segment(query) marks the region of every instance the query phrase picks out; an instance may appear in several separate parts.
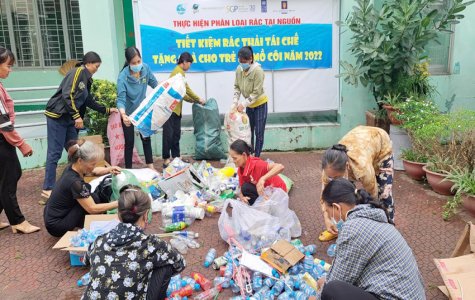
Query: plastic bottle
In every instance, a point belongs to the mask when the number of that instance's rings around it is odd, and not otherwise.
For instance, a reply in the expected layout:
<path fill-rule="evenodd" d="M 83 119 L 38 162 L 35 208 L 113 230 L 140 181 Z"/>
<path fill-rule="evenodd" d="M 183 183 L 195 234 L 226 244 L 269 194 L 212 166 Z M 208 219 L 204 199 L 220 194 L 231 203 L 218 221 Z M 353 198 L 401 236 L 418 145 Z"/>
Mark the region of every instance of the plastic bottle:
<path fill-rule="evenodd" d="M 290 293 L 292 292 L 295 285 L 295 284 L 294 280 L 290 277 L 289 277 L 285 280 L 285 284 L 284 288 L 286 292 Z M 289 295 L 290 297 L 290 294 Z"/>
<path fill-rule="evenodd" d="M 307 273 L 305 273 L 302 278 L 304 282 L 316 291 L 318 290 L 317 283 L 317 281 L 311 276 Z"/>
<path fill-rule="evenodd" d="M 183 287 L 186 286 L 186 282 L 181 279 L 177 279 L 179 280 L 171 280 L 168 286 L 167 291 L 167 295 L 171 295 L 174 292 L 179 290 Z"/>
<path fill-rule="evenodd" d="M 313 244 L 305 246 L 305 251 L 311 254 L 312 255 L 316 253 L 317 247 L 315 244 Z"/>
<path fill-rule="evenodd" d="M 315 264 L 319 264 L 323 266 L 324 269 L 327 273 L 330 270 L 331 266 L 331 265 L 327 263 L 323 260 L 321 260 L 317 258 L 315 258 L 314 261 Z"/>
<path fill-rule="evenodd" d="M 229 261 L 226 266 L 225 273 L 224 272 L 224 277 L 229 278 L 231 278 L 233 275 L 233 262 L 231 261 Z"/>
<path fill-rule="evenodd" d="M 183 280 L 187 283 L 186 284 L 191 286 L 196 290 L 197 290 L 201 289 L 200 285 L 192 278 L 187 276 L 185 276 L 181 279 Z"/>
<path fill-rule="evenodd" d="M 189 248 L 196 249 L 200 248 L 200 244 L 193 239 L 191 239 L 186 237 L 180 236 L 182 235 L 178 235 L 174 237 L 174 238 L 179 240 L 186 244 Z"/>
<path fill-rule="evenodd" d="M 269 288 L 270 288 L 274 285 L 275 281 L 274 279 L 267 277 L 266 279 L 265 277 L 263 284 L 264 282 L 264 285 L 268 287 Z"/>
<path fill-rule="evenodd" d="M 325 271 L 323 266 L 320 264 L 315 264 L 311 274 L 314 278 L 318 280 L 321 277 L 325 275 Z"/>
<path fill-rule="evenodd" d="M 213 284 L 216 288 L 216 286 L 221 285 L 222 288 L 229 288 L 230 286 L 230 280 L 229 278 L 221 277 L 217 277 L 213 279 Z"/>
<path fill-rule="evenodd" d="M 280 294 L 277 298 L 277 300 L 288 300 L 292 299 L 292 292 L 285 291 L 285 292 Z"/>
<path fill-rule="evenodd" d="M 174 234 L 189 238 L 197 238 L 199 237 L 199 233 L 196 233 L 192 231 L 176 231 L 172 233 L 174 233 Z"/>
<path fill-rule="evenodd" d="M 187 285 L 175 291 L 170 294 L 170 297 L 181 296 L 179 297 L 191 296 L 193 293 L 194 289 L 192 286 L 188 285 Z"/>
<path fill-rule="evenodd" d="M 79 287 L 86 286 L 88 285 L 91 279 L 90 277 L 90 273 L 89 272 L 85 274 L 77 281 L 77 284 Z"/>
<path fill-rule="evenodd" d="M 296 274 L 300 273 L 301 269 L 301 265 L 299 264 L 297 264 L 293 266 L 289 269 L 289 274 L 293 275 L 297 275 Z"/>
<path fill-rule="evenodd" d="M 167 207 L 162 210 L 162 215 L 168 218 L 172 218 L 173 222 L 177 222 L 187 217 L 196 219 L 200 219 L 200 220 L 204 218 L 205 212 L 202 208 L 197 207 L 185 206 L 176 206 L 174 207 Z"/>
<path fill-rule="evenodd" d="M 216 255 L 216 250 L 214 248 L 210 248 L 207 254 L 206 255 L 205 260 L 203 264 L 205 268 L 207 268 L 212 264 L 214 259 L 215 259 Z"/>
<path fill-rule="evenodd" d="M 211 289 L 208 289 L 194 297 L 193 299 L 196 300 L 210 300 L 214 299 L 215 296 L 219 294 L 222 288 L 220 287 L 222 286 L 218 286 Z"/>
<path fill-rule="evenodd" d="M 293 297 L 293 299 L 298 300 L 306 300 L 308 297 L 309 296 L 304 293 L 305 292 L 299 291 L 295 291 Z"/>
<path fill-rule="evenodd" d="M 284 288 L 285 285 L 283 281 L 281 280 L 280 280 L 276 282 L 275 283 L 271 290 L 274 295 L 277 296 L 281 293 Z"/>
<path fill-rule="evenodd" d="M 327 254 L 329 257 L 333 257 L 335 256 L 336 248 L 336 244 L 333 244 L 329 246 L 327 250 Z"/>
<path fill-rule="evenodd" d="M 201 287 L 204 291 L 206 291 L 210 289 L 212 285 L 211 281 L 201 274 L 196 272 L 192 272 L 191 275 L 191 276 Z"/>
<path fill-rule="evenodd" d="M 306 252 L 305 257 L 303 261 L 303 265 L 305 272 L 310 273 L 312 272 L 314 264 L 313 259 L 313 258 L 309 252 Z"/>
<path fill-rule="evenodd" d="M 171 232 L 180 230 L 185 229 L 188 225 L 184 222 L 180 222 L 176 223 L 173 223 L 168 225 L 164 227 L 165 232 Z"/>
<path fill-rule="evenodd" d="M 235 280 L 230 280 L 230 285 L 232 292 L 236 294 L 239 293 L 241 292 L 239 291 L 241 291 L 239 286 L 233 281 Z"/>
<path fill-rule="evenodd" d="M 262 276 L 260 272 L 254 272 L 252 278 L 252 287 L 255 292 L 263 287 L 263 281 Z"/>
<path fill-rule="evenodd" d="M 187 254 L 188 248 L 188 246 L 183 241 L 174 238 L 170 240 L 170 245 L 176 249 L 176 250 L 182 254 Z"/>
<path fill-rule="evenodd" d="M 306 294 L 308 296 L 316 295 L 316 291 L 314 289 L 304 282 L 302 282 L 299 287 L 299 290 Z"/>

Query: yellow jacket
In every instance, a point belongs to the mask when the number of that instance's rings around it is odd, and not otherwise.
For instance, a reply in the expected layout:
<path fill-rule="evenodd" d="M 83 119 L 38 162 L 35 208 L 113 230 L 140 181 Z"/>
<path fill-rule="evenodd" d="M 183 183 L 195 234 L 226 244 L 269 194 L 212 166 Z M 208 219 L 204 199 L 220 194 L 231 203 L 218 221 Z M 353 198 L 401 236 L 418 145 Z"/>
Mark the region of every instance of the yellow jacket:
<path fill-rule="evenodd" d="M 183 100 L 188 102 L 191 103 L 197 103 L 200 101 L 200 97 L 195 94 L 191 89 L 187 83 L 186 84 L 186 93 L 184 97 L 183 96 Z M 176 74 L 180 74 L 184 77 L 185 77 L 185 73 L 183 69 L 178 65 L 177 65 L 172 72 L 169 77 L 170 78 L 176 75 Z M 179 102 L 176 106 L 173 112 L 180 116 L 182 112 L 182 102 Z"/>

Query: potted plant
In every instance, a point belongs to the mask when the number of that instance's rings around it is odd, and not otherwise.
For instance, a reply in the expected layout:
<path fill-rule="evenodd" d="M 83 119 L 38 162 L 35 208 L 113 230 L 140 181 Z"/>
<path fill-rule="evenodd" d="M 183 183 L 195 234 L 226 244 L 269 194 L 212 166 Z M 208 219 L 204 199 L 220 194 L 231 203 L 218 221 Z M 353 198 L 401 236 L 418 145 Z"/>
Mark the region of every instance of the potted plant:
<path fill-rule="evenodd" d="M 347 28 L 352 32 L 352 40 L 349 49 L 356 59 L 354 64 L 343 60 L 341 64 L 343 71 L 339 76 L 343 78 L 346 83 L 357 86 L 359 82 L 364 86 L 370 88 L 377 106 L 382 109 L 384 97 L 390 93 L 394 95 L 400 94 L 399 100 L 403 103 L 411 94 L 420 95 L 429 95 L 433 90 L 428 81 L 427 62 L 424 58 L 425 47 L 432 41 L 437 41 L 438 34 L 445 32 L 451 33 L 451 25 L 459 23 L 464 16 L 460 13 L 474 1 L 455 0 L 450 2 L 450 7 L 446 10 L 430 9 L 434 1 L 426 0 L 416 0 L 384 1 L 380 10 L 374 7 L 372 0 L 357 0 L 355 5 L 345 21 L 336 23 Z"/>
<path fill-rule="evenodd" d="M 109 115 L 100 113 L 90 109 L 88 109 L 84 121 L 85 126 L 87 129 L 88 135 L 98 135 L 102 136 L 103 142 L 105 146 L 105 151 L 106 161 L 111 161 L 107 159 L 110 152 L 108 137 L 107 136 L 107 127 Z M 106 80 L 99 79 L 95 79 L 91 88 L 91 93 L 93 97 L 95 97 L 97 102 L 107 107 L 115 107 L 116 105 L 117 91 L 116 84 L 110 81 Z"/>
<path fill-rule="evenodd" d="M 432 189 L 437 193 L 443 195 L 449 196 L 455 194 L 452 190 L 453 182 L 447 179 L 448 174 L 452 171 L 452 163 L 449 159 L 443 158 L 439 158 L 437 159 L 433 158 L 423 167 L 424 172 L 425 170 L 427 180 Z"/>
<path fill-rule="evenodd" d="M 463 206 L 472 216 L 475 216 L 475 169 L 471 171 L 467 169 L 456 169 L 447 175 L 446 179 L 454 183 L 452 187 L 452 191 L 455 192 L 455 196 L 451 199 L 450 198 L 444 207 L 443 217 L 446 219 L 450 218 L 455 212 L 461 202 Z"/>
<path fill-rule="evenodd" d="M 402 152 L 401 157 L 403 164 L 405 170 L 409 177 L 415 180 L 419 181 L 423 179 L 426 173 L 422 168 L 427 164 L 428 158 L 423 154 L 414 149 L 404 149 Z"/>

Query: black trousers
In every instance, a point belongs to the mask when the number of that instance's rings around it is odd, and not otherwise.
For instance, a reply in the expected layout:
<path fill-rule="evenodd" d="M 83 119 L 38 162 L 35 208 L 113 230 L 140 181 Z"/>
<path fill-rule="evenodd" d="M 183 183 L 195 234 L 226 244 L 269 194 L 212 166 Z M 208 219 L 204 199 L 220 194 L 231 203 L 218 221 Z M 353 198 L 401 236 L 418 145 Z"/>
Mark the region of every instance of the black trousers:
<path fill-rule="evenodd" d="M 135 135 L 134 130 L 134 125 L 126 126 L 122 120 L 122 126 L 124 134 L 124 138 L 125 142 L 124 152 L 125 168 L 129 169 L 132 168 L 132 162 L 134 143 L 134 139 Z M 153 164 L 153 158 L 151 142 L 151 137 L 144 138 L 140 133 L 140 139 L 141 137 L 143 147 L 146 164 Z"/>
<path fill-rule="evenodd" d="M 22 223 L 25 219 L 19 207 L 16 194 L 17 190 L 17 184 L 22 174 L 21 166 L 14 146 L 10 145 L 4 138 L 3 134 L 0 134 L 0 213 L 4 210 L 10 224 L 15 225 Z"/>
<path fill-rule="evenodd" d="M 182 115 L 178 116 L 176 113 L 172 113 L 169 119 L 165 122 L 163 126 L 162 145 L 162 157 L 164 160 L 173 157 L 173 158 L 180 157 L 180 146 L 179 144 L 181 136 L 181 121 Z"/>
<path fill-rule="evenodd" d="M 324 285 L 321 296 L 321 300 L 345 300 L 349 299 L 356 300 L 379 300 L 374 295 L 358 287 L 352 285 L 348 283 L 341 281 L 335 280 L 329 282 Z"/>
<path fill-rule="evenodd" d="M 171 278 L 173 274 L 173 269 L 171 265 L 169 265 L 153 270 L 148 286 L 147 295 L 147 300 L 161 300 L 167 297 L 166 293 Z"/>
<path fill-rule="evenodd" d="M 259 196 L 257 190 L 256 185 L 252 184 L 253 183 L 245 182 L 241 187 L 241 192 L 243 195 L 244 196 L 249 197 L 249 205 L 251 205 L 251 207 Z"/>
<path fill-rule="evenodd" d="M 84 228 L 84 220 L 87 213 L 78 202 L 76 204 L 68 213 L 64 218 L 55 220 L 51 220 L 47 219 L 48 214 L 47 213 L 48 205 L 45 206 L 44 214 L 44 218 L 45 226 L 49 234 L 56 237 L 62 237 L 67 231 L 71 231 L 77 228 Z M 101 199 L 98 194 L 94 193 L 91 196 L 97 204 L 102 203 L 106 203 L 109 201 L 106 199 Z"/>

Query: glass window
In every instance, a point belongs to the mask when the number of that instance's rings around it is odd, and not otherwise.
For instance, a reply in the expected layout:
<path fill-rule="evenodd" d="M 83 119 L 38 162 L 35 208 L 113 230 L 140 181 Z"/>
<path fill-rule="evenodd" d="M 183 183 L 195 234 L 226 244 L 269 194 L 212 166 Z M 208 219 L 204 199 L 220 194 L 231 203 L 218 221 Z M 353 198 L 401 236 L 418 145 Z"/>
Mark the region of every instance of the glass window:
<path fill-rule="evenodd" d="M 5 46 L 13 51 L 17 59 L 16 64 L 20 67 L 55 67 L 59 66 L 67 60 L 72 59 L 80 59 L 83 54 L 82 36 L 81 31 L 79 9 L 79 0 L 2 0 L 0 4 L 0 44 Z"/>

